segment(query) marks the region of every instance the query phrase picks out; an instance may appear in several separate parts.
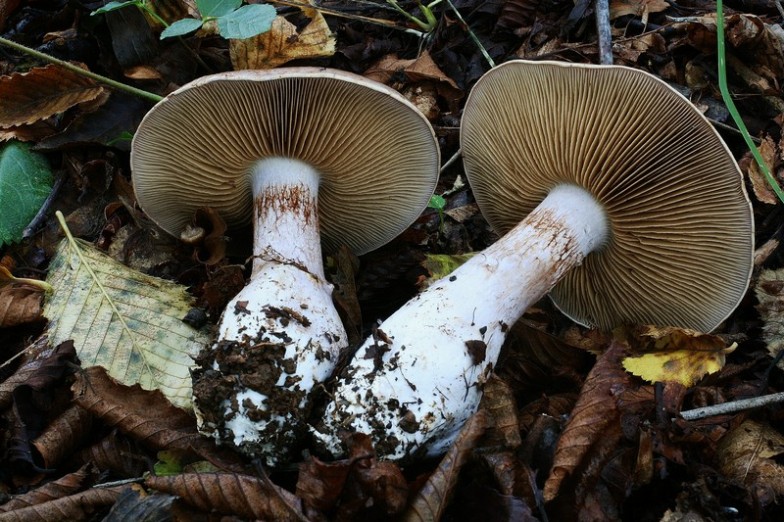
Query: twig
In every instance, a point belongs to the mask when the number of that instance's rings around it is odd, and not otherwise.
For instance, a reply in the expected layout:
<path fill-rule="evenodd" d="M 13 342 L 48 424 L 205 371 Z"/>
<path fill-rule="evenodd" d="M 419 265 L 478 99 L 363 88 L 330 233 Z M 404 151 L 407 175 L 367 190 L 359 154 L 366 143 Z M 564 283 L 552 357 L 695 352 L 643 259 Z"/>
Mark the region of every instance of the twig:
<path fill-rule="evenodd" d="M 613 65 L 612 41 L 609 6 L 609 0 L 595 0 L 595 15 L 598 38 L 599 58 L 601 64 L 606 65 Z"/>
<path fill-rule="evenodd" d="M 88 71 L 70 63 L 40 52 L 13 41 L 0 37 L 0 45 L 4 45 L 11 48 L 37 58 L 57 65 L 75 73 L 107 85 L 111 87 L 145 99 L 154 103 L 161 101 L 163 97 L 153 93 L 121 83 L 104 76 Z"/>
<path fill-rule="evenodd" d="M 717 405 L 683 411 L 681 413 L 681 417 L 686 420 L 691 421 L 700 419 L 712 416 L 723 415 L 776 403 L 784 402 L 784 392 L 757 397 L 724 403 Z"/>
<path fill-rule="evenodd" d="M 457 161 L 460 156 L 461 156 L 462 150 L 463 149 L 458 149 L 458 151 L 445 162 L 442 166 L 439 173 L 443 173 L 450 166 Z"/>

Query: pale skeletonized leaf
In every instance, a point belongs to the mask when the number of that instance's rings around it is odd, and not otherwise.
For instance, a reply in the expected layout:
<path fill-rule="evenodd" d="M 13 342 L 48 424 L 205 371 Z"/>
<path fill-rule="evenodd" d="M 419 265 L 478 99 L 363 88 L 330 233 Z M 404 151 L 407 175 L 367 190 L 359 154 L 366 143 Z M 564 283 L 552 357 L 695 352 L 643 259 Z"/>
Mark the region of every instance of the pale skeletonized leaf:
<path fill-rule="evenodd" d="M 159 389 L 175 406 L 191 409 L 191 387 L 190 370 L 192 359 L 209 339 L 206 334 L 181 321 L 193 304 L 182 286 L 135 271 L 115 261 L 85 242 L 75 239 L 63 239 L 51 264 L 48 280 L 54 290 L 45 305 L 44 314 L 50 321 L 48 332 L 53 345 L 72 338 L 83 367 L 103 366 L 113 378 L 126 385 L 140 384 L 144 389 Z"/>

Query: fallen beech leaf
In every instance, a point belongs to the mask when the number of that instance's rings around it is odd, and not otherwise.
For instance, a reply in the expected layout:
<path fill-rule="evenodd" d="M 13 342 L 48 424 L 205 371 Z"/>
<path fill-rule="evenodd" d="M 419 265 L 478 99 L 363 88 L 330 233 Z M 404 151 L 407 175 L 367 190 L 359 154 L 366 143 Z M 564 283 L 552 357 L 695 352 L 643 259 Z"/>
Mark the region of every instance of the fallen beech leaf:
<path fill-rule="evenodd" d="M 144 449 L 128 437 L 120 433 L 116 430 L 112 430 L 108 435 L 91 446 L 80 451 L 77 455 L 77 459 L 82 462 L 92 463 L 95 467 L 104 472 L 109 471 L 115 476 L 129 478 L 138 477 L 145 473 L 150 471 L 151 465 Z"/>
<path fill-rule="evenodd" d="M 767 345 L 770 356 L 775 358 L 784 347 L 784 322 L 780 319 L 784 313 L 784 269 L 776 269 L 774 270 L 763 270 L 759 276 L 754 290 L 759 303 L 757 308 L 763 321 L 763 338 Z M 784 370 L 784 360 L 777 365 Z"/>
<path fill-rule="evenodd" d="M 689 388 L 705 375 L 717 372 L 724 366 L 726 355 L 734 351 L 737 345 L 727 346 L 721 337 L 685 329 L 673 328 L 660 328 L 646 326 L 634 330 L 628 341 L 636 353 L 643 353 L 641 355 L 624 358 L 623 365 L 626 370 L 650 382 L 677 382 Z"/>
<path fill-rule="evenodd" d="M 0 98 L 3 102 L 0 106 L 0 127 L 7 127 L 30 124 L 60 113 L 76 105 L 94 100 L 105 90 L 93 80 L 55 65 L 49 66 L 34 68 L 25 73 L 16 73 L 11 75 L 0 77 Z"/>
<path fill-rule="evenodd" d="M 165 521 L 182 520 L 172 513 L 172 506 L 176 499 L 176 496 L 161 494 L 147 494 L 140 485 L 134 485 L 125 490 L 118 498 L 103 521 L 120 522 L 157 521 Z"/>
<path fill-rule="evenodd" d="M 669 3 L 664 0 L 612 0 L 610 3 L 610 19 L 613 20 L 620 17 L 628 15 L 638 16 L 642 18 L 643 24 L 646 24 L 649 14 L 661 12 L 669 8 Z"/>
<path fill-rule="evenodd" d="M 631 386 L 631 379 L 621 367 L 620 362 L 626 350 L 625 346 L 617 341 L 613 341 L 605 352 L 599 358 L 587 377 L 571 415 L 557 444 L 552 468 L 544 487 L 544 497 L 546 501 L 554 500 L 562 485 L 584 461 L 591 458 L 595 443 L 613 444 L 620 439 L 620 413 L 614 397 Z M 596 477 L 587 476 L 573 477 L 581 481 L 595 481 Z M 593 463 L 594 473 L 599 473 L 598 465 Z"/>
<path fill-rule="evenodd" d="M 0 287 L 0 328 L 9 327 L 32 322 L 38 320 L 41 316 L 41 303 L 42 295 L 40 291 L 29 287 Z"/>
<path fill-rule="evenodd" d="M 480 408 L 488 412 L 492 417 L 492 424 L 486 431 L 485 438 L 482 445 L 511 450 L 516 450 L 522 443 L 517 412 L 518 410 L 511 387 L 505 381 L 492 373 L 484 385 Z"/>
<path fill-rule="evenodd" d="M 72 342 L 67 341 L 60 344 L 53 349 L 44 349 L 31 359 L 24 361 L 14 373 L 0 384 L 0 409 L 4 409 L 11 404 L 13 392 L 20 386 L 28 386 L 36 390 L 47 388 L 62 377 L 76 361 L 75 349 Z M 42 345 L 46 344 L 46 338 L 40 338 L 29 350 L 36 351 L 40 350 Z"/>
<path fill-rule="evenodd" d="M 91 520 L 91 515 L 97 511 L 113 504 L 124 490 L 130 486 L 124 485 L 104 488 L 94 488 L 78 493 L 46 502 L 18 509 L 0 514 L 0 522 L 30 522 L 37 521 L 43 522 L 69 520 Z"/>
<path fill-rule="evenodd" d="M 242 40 L 231 39 L 229 48 L 231 60 L 234 69 L 271 69 L 293 60 L 331 56 L 335 53 L 336 41 L 322 14 L 314 9 L 303 9 L 303 13 L 312 20 L 298 33 L 295 25 L 289 22 L 282 16 L 277 16 L 273 22 L 270 30 L 251 38 Z"/>
<path fill-rule="evenodd" d="M 100 366 L 105 367 L 111 376 L 126 385 L 139 384 L 145 389 L 159 389 L 173 404 L 184 409 L 192 409 L 190 368 L 197 353 L 208 341 L 207 332 L 195 329 L 181 320 L 193 305 L 193 300 L 187 293 L 185 287 L 129 269 L 83 241 L 67 238 L 61 242 L 51 263 L 47 280 L 54 289 L 45 306 L 44 313 L 50 320 L 48 334 L 53 343 L 66 339 L 73 339 L 83 367 Z"/>
<path fill-rule="evenodd" d="M 73 451 L 92 436 L 93 417 L 89 412 L 77 405 L 72 405 L 50 423 L 44 430 L 32 443 L 41 457 L 46 468 L 53 468 L 67 457 L 71 456 Z"/>
<path fill-rule="evenodd" d="M 747 173 L 752 185 L 753 191 L 757 199 L 761 202 L 769 204 L 775 204 L 779 201 L 755 160 L 749 158 L 747 169 Z M 776 177 L 776 168 L 777 152 L 775 143 L 770 136 L 766 136 L 758 146 L 758 150 L 762 156 L 770 172 Z"/>
<path fill-rule="evenodd" d="M 489 414 L 483 410 L 478 410 L 465 424 L 455 441 L 425 484 L 414 497 L 402 519 L 408 522 L 434 520 L 439 520 L 449 502 L 449 498 L 453 492 L 460 471 L 467 461 L 471 452 L 491 422 Z"/>
<path fill-rule="evenodd" d="M 768 425 L 746 419 L 742 424 L 728 432 L 720 442 L 717 452 L 717 461 L 723 474 L 735 481 L 753 489 L 753 497 L 764 506 L 774 502 L 784 494 L 784 467 L 775 459 L 784 453 L 784 436 L 777 430 Z"/>
<path fill-rule="evenodd" d="M 344 486 L 353 466 L 353 462 L 349 459 L 339 460 L 335 462 L 327 463 L 311 455 L 300 465 L 296 489 L 296 494 L 309 506 L 325 512 L 333 509 L 337 503 L 343 491 Z"/>
<path fill-rule="evenodd" d="M 146 486 L 153 489 L 178 496 L 185 502 L 205 512 L 215 511 L 222 514 L 238 516 L 244 518 L 282 521 L 307 519 L 300 499 L 289 492 L 273 484 L 269 479 L 231 473 L 190 473 L 174 476 L 160 477 L 150 476 L 145 481 Z"/>
<path fill-rule="evenodd" d="M 98 475 L 94 467 L 90 465 L 84 465 L 78 470 L 63 476 L 56 480 L 45 484 L 26 493 L 13 496 L 6 502 L 0 505 L 0 512 L 5 513 L 36 505 L 41 504 L 72 495 L 84 489 L 86 486 L 91 485 Z"/>

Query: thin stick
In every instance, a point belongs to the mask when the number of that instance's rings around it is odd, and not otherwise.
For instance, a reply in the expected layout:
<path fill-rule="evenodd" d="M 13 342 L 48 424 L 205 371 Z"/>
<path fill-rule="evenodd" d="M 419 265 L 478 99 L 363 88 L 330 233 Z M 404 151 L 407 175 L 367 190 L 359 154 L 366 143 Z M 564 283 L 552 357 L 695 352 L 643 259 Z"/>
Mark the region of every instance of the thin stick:
<path fill-rule="evenodd" d="M 491 68 L 495 67 L 495 63 L 481 43 L 478 38 L 473 32 L 470 27 L 465 21 L 460 13 L 450 0 L 447 0 L 447 2 L 455 14 L 455 15 L 463 26 L 474 43 L 478 48 L 483 56 L 490 66 Z"/>
<path fill-rule="evenodd" d="M 598 38 L 599 58 L 602 65 L 613 65 L 612 40 L 610 19 L 609 4 L 608 0 L 595 0 L 595 15 Z"/>
<path fill-rule="evenodd" d="M 686 420 L 692 421 L 712 416 L 723 415 L 760 407 L 775 403 L 784 402 L 784 392 L 757 397 L 724 403 L 717 405 L 683 411 L 681 413 L 681 417 Z"/>
<path fill-rule="evenodd" d="M 161 101 L 163 97 L 156 94 L 121 83 L 101 75 L 88 71 L 70 63 L 40 52 L 13 41 L 0 37 L 0 44 L 40 59 L 57 65 L 77 74 L 87 77 L 116 89 L 138 96 L 154 103 Z"/>

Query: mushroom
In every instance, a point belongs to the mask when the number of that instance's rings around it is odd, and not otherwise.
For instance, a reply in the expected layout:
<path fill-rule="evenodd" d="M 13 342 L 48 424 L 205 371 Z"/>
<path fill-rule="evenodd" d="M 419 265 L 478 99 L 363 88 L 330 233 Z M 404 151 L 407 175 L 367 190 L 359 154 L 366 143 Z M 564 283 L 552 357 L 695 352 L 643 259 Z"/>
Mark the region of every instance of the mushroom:
<path fill-rule="evenodd" d="M 440 159 L 438 145 L 430 123 L 395 90 L 353 74 L 321 68 L 289 68 L 266 71 L 235 71 L 202 77 L 173 92 L 146 115 L 133 138 L 131 160 L 136 196 L 142 209 L 164 230 L 178 237 L 199 207 L 207 206 L 217 211 L 232 230 L 253 224 L 253 262 L 249 283 L 226 307 L 220 320 L 216 342 L 200 354 L 193 375 L 194 405 L 201 431 L 219 441 L 231 443 L 246 454 L 263 457 L 269 465 L 280 464 L 303 433 L 315 386 L 331 376 L 341 351 L 347 347 L 347 335 L 332 301 L 332 285 L 325 280 L 321 244 L 329 251 L 345 244 L 359 255 L 383 245 L 409 226 L 427 205 L 437 179 Z"/>
<path fill-rule="evenodd" d="M 336 455 L 342 452 L 339 435 L 343 429 L 370 433 L 379 453 L 393 459 L 411 459 L 421 454 L 432 456 L 445 452 L 468 417 L 477 411 L 483 383 L 495 366 L 508 329 L 531 305 L 549 292 L 556 305 L 578 323 L 608 329 L 627 323 L 659 324 L 711 331 L 731 313 L 746 291 L 752 266 L 753 220 L 741 173 L 728 148 L 706 118 L 670 86 L 648 73 L 625 67 L 513 61 L 491 70 L 477 82 L 466 103 L 461 123 L 461 143 L 466 173 L 482 213 L 503 237 L 446 277 L 434 283 L 382 323 L 377 334 L 362 345 L 341 377 L 316 436 L 323 448 Z"/>

